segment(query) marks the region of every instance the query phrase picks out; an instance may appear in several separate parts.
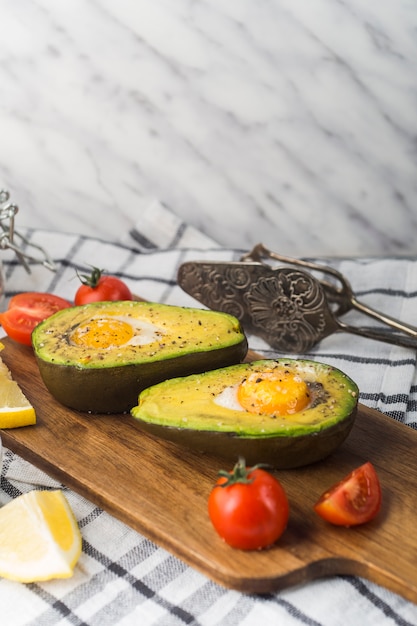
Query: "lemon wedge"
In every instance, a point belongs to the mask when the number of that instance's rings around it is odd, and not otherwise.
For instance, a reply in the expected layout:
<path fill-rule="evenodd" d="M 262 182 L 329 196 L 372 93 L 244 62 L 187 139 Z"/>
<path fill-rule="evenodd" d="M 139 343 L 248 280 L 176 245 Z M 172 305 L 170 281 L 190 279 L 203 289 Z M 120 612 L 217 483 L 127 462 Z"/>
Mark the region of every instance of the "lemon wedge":
<path fill-rule="evenodd" d="M 4 505 L 0 510 L 0 577 L 25 583 L 49 580 L 55 578 L 68 578 L 73 575 L 73 571 L 81 553 L 82 545 L 81 534 L 71 508 L 61 490 L 45 491 L 34 490 L 20 496 Z"/>
<path fill-rule="evenodd" d="M 34 408 L 23 393 L 17 382 L 12 379 L 11 372 L 0 357 L 0 429 L 13 428 L 34 424 L 36 423 L 36 413 Z"/>

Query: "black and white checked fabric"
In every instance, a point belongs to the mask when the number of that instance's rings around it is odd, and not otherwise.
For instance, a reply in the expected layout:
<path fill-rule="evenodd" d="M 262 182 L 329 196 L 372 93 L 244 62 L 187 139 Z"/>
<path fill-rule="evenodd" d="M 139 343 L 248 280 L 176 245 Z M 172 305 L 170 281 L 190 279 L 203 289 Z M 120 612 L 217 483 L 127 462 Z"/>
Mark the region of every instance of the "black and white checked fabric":
<path fill-rule="evenodd" d="M 18 495 L 34 488 L 63 487 L 78 521 L 83 537 L 83 552 L 72 579 L 25 585 L 0 579 L 0 623 L 5 626 L 185 626 L 250 626 L 260 624 L 299 626 L 412 626 L 417 626 L 417 606 L 366 580 L 341 576 L 258 597 L 224 589 L 81 497 L 63 486 L 10 451 L 5 449 L 1 476 L 0 503 L 4 504 Z M 197 305 L 175 284 L 178 265 L 187 260 L 236 260 L 247 250 L 225 250 L 184 224 L 157 202 L 141 217 L 140 224 L 121 242 L 107 242 L 75 235 L 41 231 L 24 231 L 30 241 L 45 247 L 57 264 L 57 273 L 51 273 L 39 264 L 32 264 L 32 273 L 28 275 L 11 252 L 2 251 L 7 298 L 18 292 L 30 290 L 47 291 L 71 299 L 78 284 L 76 270 L 83 272 L 92 264 L 126 279 L 133 292 L 148 300 L 181 305 Z M 413 428 L 417 427 L 416 351 L 341 333 L 327 338 L 307 356 L 340 367 L 357 382 L 361 391 L 360 402 L 383 412 Z M 339 259 L 332 263 L 348 277 L 358 297 L 377 309 L 411 323 L 417 316 L 417 259 Z M 268 356 L 279 356 L 258 338 L 249 337 L 250 347 Z M 353 324 L 363 324 L 362 316 L 350 312 L 345 320 Z"/>

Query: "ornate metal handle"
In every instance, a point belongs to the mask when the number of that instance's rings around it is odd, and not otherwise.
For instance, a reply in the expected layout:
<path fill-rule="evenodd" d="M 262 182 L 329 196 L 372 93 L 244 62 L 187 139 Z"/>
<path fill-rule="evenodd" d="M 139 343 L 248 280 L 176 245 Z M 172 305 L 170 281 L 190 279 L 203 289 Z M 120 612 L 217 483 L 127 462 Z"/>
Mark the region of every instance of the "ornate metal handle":
<path fill-rule="evenodd" d="M 55 264 L 44 249 L 44 248 L 31 242 L 16 230 L 15 225 L 15 217 L 19 210 L 18 206 L 9 202 L 10 198 L 9 192 L 5 190 L 0 190 L 0 249 L 9 249 L 13 250 L 28 273 L 31 272 L 28 261 L 39 262 L 52 272 L 56 270 Z M 33 248 L 41 253 L 41 257 L 35 256 L 27 252 L 27 248 Z M 16 238 L 19 241 L 20 245 L 16 242 Z"/>

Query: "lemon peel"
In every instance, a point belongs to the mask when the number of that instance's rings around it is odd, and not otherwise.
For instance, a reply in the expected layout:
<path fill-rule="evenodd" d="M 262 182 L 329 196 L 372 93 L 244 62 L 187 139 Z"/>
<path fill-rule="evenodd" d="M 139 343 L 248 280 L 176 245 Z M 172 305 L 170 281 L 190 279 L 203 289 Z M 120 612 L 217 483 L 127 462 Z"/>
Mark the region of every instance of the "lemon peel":
<path fill-rule="evenodd" d="M 82 550 L 82 540 L 79 528 L 71 508 L 61 490 L 34 490 L 20 496 L 9 502 L 0 509 L 0 577 L 26 583 L 71 577 Z"/>
<path fill-rule="evenodd" d="M 36 422 L 36 411 L 24 394 L 17 382 L 13 379 L 10 370 L 0 357 L 0 429 L 4 429 L 20 427 L 35 424 Z"/>

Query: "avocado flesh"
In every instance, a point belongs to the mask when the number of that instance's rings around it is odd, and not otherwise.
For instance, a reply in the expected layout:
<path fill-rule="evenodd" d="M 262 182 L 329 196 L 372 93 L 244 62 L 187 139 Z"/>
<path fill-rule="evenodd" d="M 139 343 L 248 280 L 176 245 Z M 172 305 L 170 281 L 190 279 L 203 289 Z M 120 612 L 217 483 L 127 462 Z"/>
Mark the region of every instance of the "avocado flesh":
<path fill-rule="evenodd" d="M 127 412 L 136 404 L 138 395 L 144 389 L 169 378 L 186 375 L 241 362 L 247 353 L 247 341 L 238 320 L 231 315 L 205 310 L 144 302 L 124 301 L 94 303 L 65 309 L 56 313 L 39 324 L 32 333 L 32 343 L 42 379 L 50 392 L 60 403 L 78 410 L 99 413 L 116 413 Z M 122 345 L 103 345 L 103 335 L 106 331 L 108 319 L 117 324 L 132 326 L 135 337 Z M 97 333 L 98 346 L 93 343 L 75 344 L 75 338 L 80 328 L 87 334 L 91 323 L 96 324 L 104 320 L 103 330 Z"/>
<path fill-rule="evenodd" d="M 191 448 L 234 461 L 241 455 L 251 464 L 263 462 L 280 469 L 299 467 L 321 460 L 333 452 L 347 437 L 353 425 L 356 413 L 359 392 L 356 384 L 340 370 L 327 365 L 307 360 L 279 359 L 254 361 L 196 375 L 169 380 L 145 390 L 140 394 L 138 405 L 131 410 L 132 416 L 137 419 L 139 428 L 157 436 Z M 291 415 L 275 416 L 264 414 L 260 415 L 241 410 L 219 406 L 214 400 L 224 389 L 241 383 L 249 374 L 281 367 L 298 374 L 307 384 L 311 395 L 308 407 Z"/>

